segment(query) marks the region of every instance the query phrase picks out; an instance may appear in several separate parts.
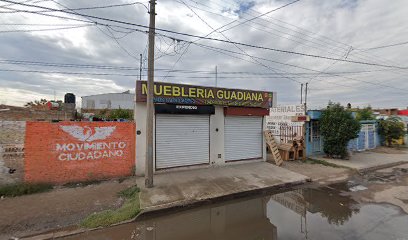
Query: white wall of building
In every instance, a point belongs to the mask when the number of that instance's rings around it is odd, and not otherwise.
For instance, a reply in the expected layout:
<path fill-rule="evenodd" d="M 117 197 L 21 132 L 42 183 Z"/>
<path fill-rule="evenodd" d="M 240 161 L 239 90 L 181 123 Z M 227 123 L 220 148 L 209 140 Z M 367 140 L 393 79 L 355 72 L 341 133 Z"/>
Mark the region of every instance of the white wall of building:
<path fill-rule="evenodd" d="M 133 110 L 134 108 L 134 102 L 135 94 L 131 93 L 109 93 L 107 94 L 103 94 L 87 96 L 83 96 L 82 99 L 82 109 L 120 109 L 118 108 L 125 109 L 129 109 Z"/>
<path fill-rule="evenodd" d="M 215 106 L 215 113 L 214 115 L 210 115 L 210 164 L 221 165 L 225 163 L 224 144 L 224 114 L 223 107 L 219 106 Z M 220 153 L 220 158 L 219 156 Z"/>
<path fill-rule="evenodd" d="M 241 161 L 233 163 L 232 162 L 228 163 L 225 162 L 224 139 L 224 110 L 222 106 L 215 106 L 215 114 L 210 115 L 210 166 L 216 166 L 236 164 L 256 161 L 258 160 L 251 160 Z M 140 131 L 140 135 L 136 134 L 136 176 L 143 176 L 145 172 L 146 146 L 146 112 L 147 110 L 145 101 L 136 103 L 135 112 L 134 118 L 136 123 L 136 131 Z M 266 147 L 263 147 L 263 157 L 258 161 L 266 161 Z M 262 145 L 265 146 L 265 139 L 263 135 Z M 191 167 L 181 167 L 184 168 L 195 168 L 201 166 L 193 166 Z M 265 116 L 263 119 L 263 126 L 265 126 Z M 155 145 L 154 147 L 154 159 L 155 157 Z M 155 160 L 153 164 L 155 170 Z"/>

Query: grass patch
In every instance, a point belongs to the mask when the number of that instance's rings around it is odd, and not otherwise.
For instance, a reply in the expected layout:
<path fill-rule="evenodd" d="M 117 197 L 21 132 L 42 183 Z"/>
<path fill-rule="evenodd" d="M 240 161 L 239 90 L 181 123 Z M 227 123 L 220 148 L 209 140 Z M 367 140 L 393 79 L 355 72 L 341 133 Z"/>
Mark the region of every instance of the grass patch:
<path fill-rule="evenodd" d="M 84 219 L 80 225 L 83 227 L 89 228 L 104 227 L 108 226 L 128 220 L 132 219 L 132 218 L 136 217 L 140 210 L 139 194 L 140 190 L 137 186 L 133 186 L 118 193 L 119 196 L 126 198 L 125 202 L 119 209 L 113 210 L 108 210 L 93 214 Z"/>
<path fill-rule="evenodd" d="M 129 199 L 137 197 L 139 192 L 140 192 L 140 190 L 137 186 L 133 186 L 129 188 L 123 190 L 118 193 L 118 196 L 123 197 L 127 199 Z"/>
<path fill-rule="evenodd" d="M 18 196 L 25 195 L 49 191 L 54 187 L 50 184 L 43 183 L 33 184 L 22 183 L 18 183 L 16 184 L 10 184 L 2 186 L 0 186 L 0 196 L 9 197 L 14 197 Z"/>
<path fill-rule="evenodd" d="M 331 167 L 338 168 L 343 168 L 343 167 L 326 161 L 322 160 L 308 158 L 305 162 L 311 164 L 318 164 Z"/>

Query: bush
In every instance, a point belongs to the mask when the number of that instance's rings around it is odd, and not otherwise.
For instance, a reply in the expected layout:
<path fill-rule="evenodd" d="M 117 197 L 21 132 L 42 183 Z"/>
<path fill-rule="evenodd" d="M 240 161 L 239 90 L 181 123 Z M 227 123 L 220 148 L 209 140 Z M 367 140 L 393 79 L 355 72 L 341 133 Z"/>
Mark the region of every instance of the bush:
<path fill-rule="evenodd" d="M 10 197 L 14 197 L 18 196 L 31 194 L 45 192 L 50 190 L 54 187 L 50 184 L 44 184 L 46 183 L 36 184 L 19 183 L 15 184 L 11 184 L 2 186 L 0 186 L 0 196 Z"/>
<path fill-rule="evenodd" d="M 357 137 L 359 132 L 361 128 L 361 125 L 358 120 L 354 119 L 351 113 L 338 103 L 334 104 L 334 103 L 329 102 L 327 109 L 323 110 L 322 116 L 320 122 L 320 126 L 321 134 L 324 140 L 324 144 L 323 149 L 327 156 L 333 158 L 340 158 L 344 159 L 348 156 L 347 147 L 349 141 Z"/>
<path fill-rule="evenodd" d="M 358 109 L 356 118 L 358 121 L 367 120 L 375 120 L 375 118 L 371 107 L 369 106 L 367 107 L 362 109 Z"/>
<path fill-rule="evenodd" d="M 133 186 L 118 193 L 119 196 L 126 198 L 126 202 L 118 209 L 114 210 L 108 210 L 93 214 L 89 216 L 84 220 L 82 221 L 81 226 L 89 228 L 104 227 L 108 226 L 128 220 L 129 220 L 137 216 L 141 210 L 140 211 L 140 207 L 139 194 L 140 190 L 137 186 Z"/>
<path fill-rule="evenodd" d="M 111 119 L 125 119 L 132 120 L 133 118 L 133 112 L 132 110 L 124 109 L 115 109 L 110 112 L 109 117 Z"/>
<path fill-rule="evenodd" d="M 404 124 L 399 117 L 390 117 L 386 120 L 382 120 L 379 125 L 379 133 L 384 139 L 386 144 L 390 147 L 392 144 L 393 140 L 397 140 L 401 138 L 406 134 L 404 128 L 405 128 Z"/>

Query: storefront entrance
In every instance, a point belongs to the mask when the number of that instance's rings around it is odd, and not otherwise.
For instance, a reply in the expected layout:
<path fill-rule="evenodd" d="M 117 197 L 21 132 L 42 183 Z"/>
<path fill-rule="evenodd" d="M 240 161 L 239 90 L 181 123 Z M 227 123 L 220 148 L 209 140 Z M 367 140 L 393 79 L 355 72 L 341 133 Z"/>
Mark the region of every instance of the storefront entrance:
<path fill-rule="evenodd" d="M 259 116 L 225 116 L 225 161 L 234 161 L 252 159 L 257 159 L 262 158 L 262 151 L 263 135 L 262 128 L 263 118 Z"/>
<path fill-rule="evenodd" d="M 209 144 L 210 140 L 209 135 L 209 115 L 174 114 L 156 114 L 156 131 L 155 135 L 156 139 L 156 143 L 155 147 L 156 151 L 156 169 L 160 169 L 176 167 L 187 166 L 202 164 L 209 164 Z"/>

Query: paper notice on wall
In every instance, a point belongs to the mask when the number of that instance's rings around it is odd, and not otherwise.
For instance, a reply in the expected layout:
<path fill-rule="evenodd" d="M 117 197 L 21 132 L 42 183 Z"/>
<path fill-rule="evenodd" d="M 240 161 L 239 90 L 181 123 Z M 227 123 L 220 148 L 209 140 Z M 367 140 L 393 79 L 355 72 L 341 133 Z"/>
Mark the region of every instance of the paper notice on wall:
<path fill-rule="evenodd" d="M 286 106 L 280 106 L 270 109 L 270 115 L 266 117 L 266 129 L 271 131 L 275 138 L 278 143 L 283 142 L 287 142 L 297 136 L 302 134 L 304 122 L 293 122 L 292 119 L 293 116 L 305 116 L 305 110 L 304 105 L 288 105 Z"/>

